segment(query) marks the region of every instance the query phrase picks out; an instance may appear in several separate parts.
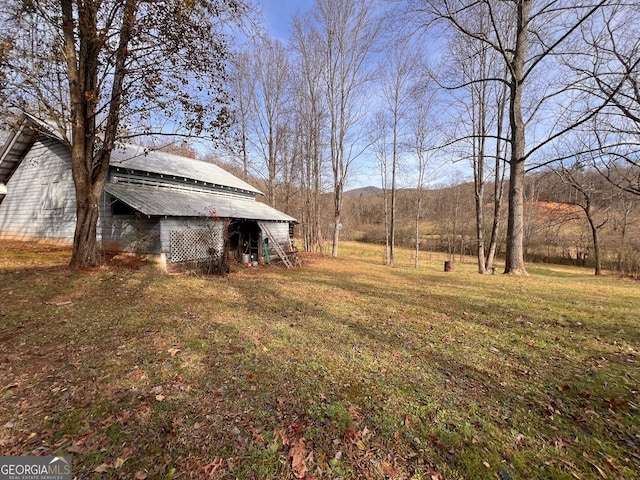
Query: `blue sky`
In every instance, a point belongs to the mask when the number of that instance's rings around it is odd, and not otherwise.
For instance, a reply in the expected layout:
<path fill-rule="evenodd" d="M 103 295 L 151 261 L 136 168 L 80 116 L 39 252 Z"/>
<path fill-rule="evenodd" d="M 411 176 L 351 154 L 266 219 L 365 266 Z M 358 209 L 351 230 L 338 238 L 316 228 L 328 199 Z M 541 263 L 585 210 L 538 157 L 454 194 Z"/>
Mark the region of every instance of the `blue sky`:
<path fill-rule="evenodd" d="M 288 37 L 291 18 L 296 13 L 303 13 L 309 10 L 315 1 L 311 0 L 257 0 L 258 6 L 263 6 L 264 20 L 265 26 L 273 36 L 285 41 Z"/>
<path fill-rule="evenodd" d="M 264 26 L 272 37 L 280 40 L 286 43 L 289 37 L 292 17 L 298 13 L 303 14 L 310 11 L 316 0 L 254 0 L 258 9 L 262 8 Z M 347 189 L 371 185 L 380 186 L 380 175 L 375 157 L 372 152 L 367 152 L 353 163 L 347 181 Z M 415 182 L 410 172 L 404 182 L 412 186 Z M 437 174 L 432 174 L 434 179 L 440 177 L 445 169 L 438 169 Z M 455 169 L 451 168 L 446 171 L 450 173 Z"/>

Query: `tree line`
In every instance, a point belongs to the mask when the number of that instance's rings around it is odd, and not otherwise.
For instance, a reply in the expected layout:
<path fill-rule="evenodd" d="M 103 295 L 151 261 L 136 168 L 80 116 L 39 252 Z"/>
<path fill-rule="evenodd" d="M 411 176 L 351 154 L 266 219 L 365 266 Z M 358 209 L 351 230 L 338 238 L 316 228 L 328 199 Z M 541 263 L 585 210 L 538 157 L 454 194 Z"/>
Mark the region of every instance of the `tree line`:
<path fill-rule="evenodd" d="M 416 0 L 394 3 L 389 9 L 371 1 L 318 0 L 309 12 L 293 18 L 290 38 L 286 43 L 263 34 L 248 44 L 233 67 L 234 99 L 243 106 L 238 123 L 244 172 L 264 175 L 272 205 L 292 209 L 292 181 L 299 196 L 291 212 L 300 218 L 305 250 L 321 249 L 323 239 L 319 219 L 324 210 L 318 207 L 323 190 L 333 192 L 332 218 L 322 220 L 331 225 L 332 255 L 337 255 L 340 230 L 344 219 L 344 188 L 356 159 L 366 154 L 370 168 L 377 168 L 380 180 L 386 264 L 393 265 L 398 221 L 398 187 L 413 188 L 414 247 L 419 250 L 425 189 L 436 181 L 443 163 L 467 164 L 472 177 L 473 218 L 464 225 L 475 225 L 474 246 L 479 272 L 493 271 L 494 258 L 501 248 L 506 261 L 505 273 L 526 273 L 524 264 L 529 226 L 525 206 L 526 178 L 538 171 L 553 169 L 557 178 L 581 194 L 583 202 L 577 203 L 589 220 L 593 207 L 575 172 L 597 172 L 601 177 L 600 185 L 638 195 L 638 68 L 640 45 L 638 41 L 639 7 L 614 1 L 572 2 Z M 598 224 L 591 225 L 596 257 Z M 286 186 L 280 199 L 275 185 Z"/>
<path fill-rule="evenodd" d="M 574 169 L 570 172 L 559 172 L 554 169 L 545 169 L 528 175 L 525 181 L 525 213 L 524 254 L 526 262 L 558 263 L 592 268 L 595 274 L 601 274 L 605 269 L 620 275 L 637 276 L 640 272 L 640 198 L 613 186 L 592 168 Z M 428 252 L 437 251 L 446 253 L 451 262 L 468 262 L 470 257 L 477 256 L 480 249 L 477 239 L 475 200 L 473 181 L 457 183 L 455 177 L 449 185 L 437 185 L 422 192 L 423 206 L 421 213 L 420 234 L 416 243 L 415 228 L 415 207 L 417 192 L 414 188 L 398 190 L 396 237 L 397 245 L 415 250 L 414 262 L 428 258 Z M 378 244 L 385 244 L 385 234 L 382 191 L 367 190 L 348 192 L 345 198 L 344 238 Z M 500 229 L 496 244 L 496 257 L 505 257 L 505 229 Z M 484 208 L 491 211 L 496 207 L 494 195 L 487 195 Z M 482 227 L 484 234 L 488 237 L 493 227 L 491 218 L 487 218 Z M 506 204 L 501 204 L 501 215 L 506 215 Z M 489 190 L 494 191 L 493 184 L 488 184 Z M 488 272 L 494 272 L 495 265 Z"/>
<path fill-rule="evenodd" d="M 356 168 L 367 168 L 380 178 L 386 264 L 393 265 L 399 216 L 400 187 L 413 189 L 412 226 L 415 249 L 419 251 L 428 190 L 452 161 L 469 166 L 474 188 L 464 194 L 473 199 L 473 220 L 455 228 L 475 225 L 473 242 L 480 273 L 492 270 L 495 257 L 504 243 L 505 273 L 525 274 L 526 235 L 530 226 L 525 205 L 527 178 L 547 168 L 576 194 L 588 219 L 596 207 L 591 199 L 595 184 L 611 186 L 622 195 L 640 196 L 638 165 L 640 6 L 619 1 L 522 0 L 469 2 L 465 0 L 409 0 L 389 2 L 370 0 L 316 0 L 308 12 L 293 16 L 287 40 L 272 38 L 255 18 L 255 6 L 242 0 L 149 1 L 141 0 L 5 0 L 0 13 L 0 96 L 4 112 L 29 111 L 52 122 L 71 149 L 78 215 L 72 266 L 81 267 L 98 262 L 95 237 L 97 199 L 104 186 L 110 153 L 117 141 L 143 136 L 190 135 L 214 140 L 241 175 L 262 178 L 269 203 L 298 217 L 305 250 L 321 250 L 328 239 L 335 257 L 345 222 L 345 191 Z M 600 181 L 584 184 L 584 172 L 599 174 Z M 590 230 L 595 240 L 601 227 L 595 219 Z M 324 204 L 330 191 L 331 205 Z"/>

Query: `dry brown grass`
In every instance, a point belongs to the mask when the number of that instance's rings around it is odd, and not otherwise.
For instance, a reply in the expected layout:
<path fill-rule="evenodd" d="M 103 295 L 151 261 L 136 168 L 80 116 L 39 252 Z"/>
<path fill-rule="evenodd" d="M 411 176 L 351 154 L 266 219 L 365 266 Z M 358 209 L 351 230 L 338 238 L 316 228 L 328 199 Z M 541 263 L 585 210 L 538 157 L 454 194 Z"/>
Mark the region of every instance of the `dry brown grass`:
<path fill-rule="evenodd" d="M 0 244 L 0 357 L 3 382 L 0 406 L 0 451 L 5 455 L 71 454 L 77 478 L 423 478 L 427 479 L 526 478 L 637 478 L 640 474 L 638 396 L 639 369 L 638 284 L 611 278 L 596 278 L 579 269 L 531 268 L 529 278 L 476 275 L 473 264 L 456 264 L 454 273 L 442 273 L 443 256 L 425 254 L 419 270 L 413 270 L 410 251 L 399 251 L 399 268 L 385 268 L 379 248 L 349 242 L 343 245 L 340 260 L 308 255 L 302 270 L 267 267 L 243 269 L 225 278 L 163 275 L 148 267 L 129 270 L 118 264 L 77 275 L 64 267 L 69 255 L 64 250 Z"/>

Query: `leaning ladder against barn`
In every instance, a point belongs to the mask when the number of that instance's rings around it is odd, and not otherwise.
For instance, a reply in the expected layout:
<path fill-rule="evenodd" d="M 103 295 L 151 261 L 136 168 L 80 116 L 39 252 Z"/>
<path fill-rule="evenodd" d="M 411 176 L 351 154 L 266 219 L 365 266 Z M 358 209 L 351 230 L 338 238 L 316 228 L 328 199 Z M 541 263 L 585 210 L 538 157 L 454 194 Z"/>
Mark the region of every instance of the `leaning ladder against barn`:
<path fill-rule="evenodd" d="M 275 238 L 265 223 L 259 221 L 258 224 L 262 230 L 267 236 L 269 239 L 270 243 L 273 247 L 279 257 L 280 257 L 287 268 L 292 268 L 293 266 L 286 252 L 285 253 L 278 241 Z"/>

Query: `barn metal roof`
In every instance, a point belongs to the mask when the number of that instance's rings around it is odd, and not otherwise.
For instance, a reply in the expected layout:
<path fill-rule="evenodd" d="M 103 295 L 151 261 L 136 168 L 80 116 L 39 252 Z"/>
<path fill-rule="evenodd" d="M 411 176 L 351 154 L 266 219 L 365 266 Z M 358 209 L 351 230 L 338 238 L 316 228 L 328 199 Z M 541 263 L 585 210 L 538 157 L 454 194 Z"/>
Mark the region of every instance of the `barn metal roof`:
<path fill-rule="evenodd" d="M 251 193 L 264 195 L 261 191 L 232 174 L 214 164 L 160 151 L 149 150 L 144 147 L 127 144 L 118 144 L 111 153 L 110 166 L 174 177 L 178 179 L 191 179 L 222 187 L 229 187 Z"/>
<path fill-rule="evenodd" d="M 172 177 L 176 179 L 194 180 L 216 186 L 253 194 L 265 195 L 260 190 L 214 164 L 160 151 L 156 151 L 140 146 L 128 144 L 118 144 L 112 151 L 110 165 L 114 167 Z M 22 160 L 24 156 L 40 133 L 62 141 L 62 136 L 56 131 L 56 127 L 25 113 L 20 120 L 18 129 L 0 151 L 0 183 L 6 183 Z"/>
<path fill-rule="evenodd" d="M 212 194 L 147 186 L 120 184 L 106 184 L 105 191 L 126 204 L 145 215 L 152 216 L 205 217 L 216 216 L 222 218 L 235 218 L 255 220 L 291 222 L 295 219 L 263 203 L 250 199 L 243 199 L 232 196 L 224 196 L 217 194 Z"/>
<path fill-rule="evenodd" d="M 38 134 L 38 130 L 30 126 L 27 121 L 22 120 L 17 132 L 13 135 L 5 145 L 0 154 L 0 183 L 6 184 L 25 154 L 31 146 Z"/>

